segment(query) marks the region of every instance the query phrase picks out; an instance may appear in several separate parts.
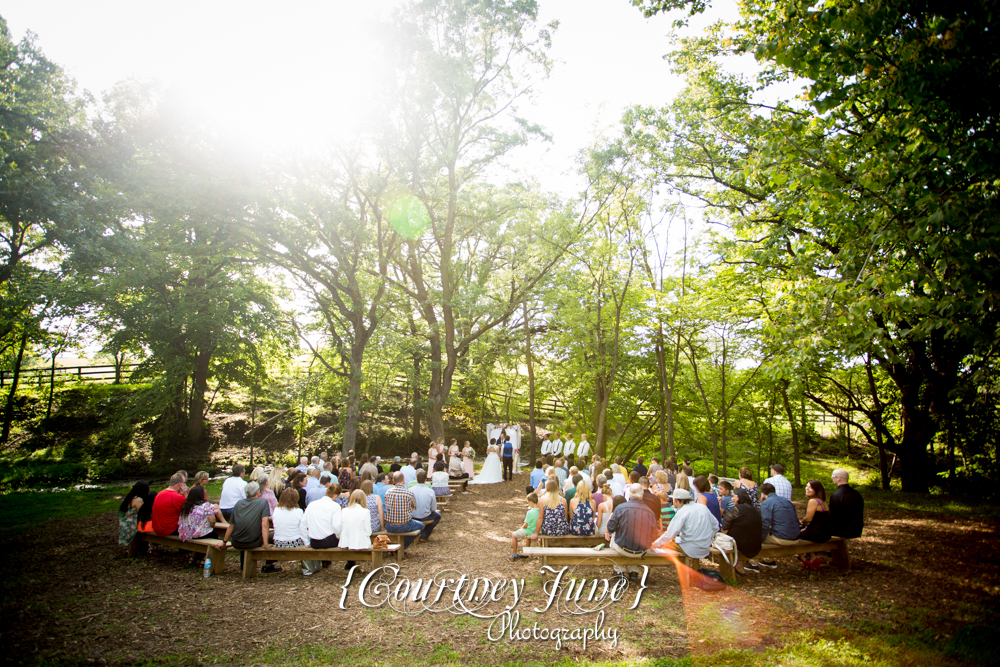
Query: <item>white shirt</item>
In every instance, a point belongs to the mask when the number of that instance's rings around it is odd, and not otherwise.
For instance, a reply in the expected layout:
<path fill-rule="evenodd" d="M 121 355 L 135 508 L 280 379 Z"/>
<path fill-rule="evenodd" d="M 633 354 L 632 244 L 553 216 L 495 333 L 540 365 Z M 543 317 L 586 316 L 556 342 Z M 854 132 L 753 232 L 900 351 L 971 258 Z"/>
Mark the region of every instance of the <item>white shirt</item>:
<path fill-rule="evenodd" d="M 620 488 L 624 489 L 627 484 L 627 479 L 624 474 L 620 473 L 615 473 L 612 478 L 612 484 L 617 484 Z"/>
<path fill-rule="evenodd" d="M 444 471 L 438 471 L 433 473 L 431 481 L 432 481 L 432 487 L 448 488 L 449 476 L 448 472 Z"/>
<path fill-rule="evenodd" d="M 225 480 L 222 489 L 220 500 L 220 509 L 231 510 L 238 501 L 245 498 L 245 489 L 247 482 L 243 478 L 231 476 Z"/>
<path fill-rule="evenodd" d="M 608 482 L 612 490 L 614 496 L 624 496 L 624 486 L 615 480 L 613 479 Z"/>
<path fill-rule="evenodd" d="M 404 475 L 404 478 L 405 485 L 416 481 L 416 469 L 408 463 L 400 468 L 400 472 Z"/>
<path fill-rule="evenodd" d="M 308 546 L 311 539 L 321 540 L 333 535 L 340 535 L 342 524 L 342 509 L 332 498 L 324 495 L 321 499 L 311 502 L 307 508 L 300 523 L 300 535 Z"/>
<path fill-rule="evenodd" d="M 372 548 L 371 535 L 371 514 L 366 506 L 354 505 L 343 510 L 341 515 L 342 521 L 341 532 L 339 538 L 339 547 L 347 549 L 368 549 Z"/>
<path fill-rule="evenodd" d="M 692 500 L 679 509 L 671 520 L 666 532 L 666 540 L 674 538 L 678 545 L 682 545 L 686 554 L 693 558 L 705 558 L 710 554 L 712 541 L 719 527 L 718 522 L 707 507 Z"/>
<path fill-rule="evenodd" d="M 585 439 L 578 444 L 578 446 L 576 454 L 578 458 L 582 458 L 586 459 L 589 455 L 590 451 L 590 443 Z"/>
<path fill-rule="evenodd" d="M 563 442 L 561 439 L 557 439 L 554 441 L 552 441 L 552 450 L 551 452 L 554 457 L 561 457 L 563 450 Z"/>
<path fill-rule="evenodd" d="M 545 439 L 542 443 L 541 448 L 541 455 L 544 456 L 548 455 L 552 453 L 552 447 L 553 443 L 549 439 Z"/>
<path fill-rule="evenodd" d="M 576 443 L 572 439 L 565 441 L 563 448 L 563 455 L 569 457 L 574 455 L 576 447 Z"/>
<path fill-rule="evenodd" d="M 279 507 L 275 509 L 273 516 L 274 536 L 274 541 L 292 542 L 301 537 L 300 526 L 304 511 L 298 507 L 290 510 L 286 508 Z"/>

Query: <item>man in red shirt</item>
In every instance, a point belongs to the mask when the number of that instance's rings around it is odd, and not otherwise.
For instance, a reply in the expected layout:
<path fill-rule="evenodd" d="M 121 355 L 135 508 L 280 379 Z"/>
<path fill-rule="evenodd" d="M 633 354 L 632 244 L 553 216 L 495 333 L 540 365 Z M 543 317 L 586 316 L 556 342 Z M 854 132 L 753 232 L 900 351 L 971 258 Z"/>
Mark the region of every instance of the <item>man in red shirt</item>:
<path fill-rule="evenodd" d="M 152 521 L 155 534 L 161 536 L 174 535 L 178 534 L 180 510 L 186 499 L 182 491 L 184 484 L 184 476 L 176 472 L 170 479 L 168 487 L 156 495 L 153 503 L 152 514 Z"/>

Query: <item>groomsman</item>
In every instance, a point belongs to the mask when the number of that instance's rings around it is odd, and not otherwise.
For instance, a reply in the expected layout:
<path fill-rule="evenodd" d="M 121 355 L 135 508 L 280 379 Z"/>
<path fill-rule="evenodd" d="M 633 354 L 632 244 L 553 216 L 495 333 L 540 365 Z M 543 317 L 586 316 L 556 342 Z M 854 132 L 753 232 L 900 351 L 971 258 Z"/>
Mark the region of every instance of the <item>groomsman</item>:
<path fill-rule="evenodd" d="M 577 451 L 576 453 L 577 457 L 587 460 L 589 456 L 591 447 L 589 442 L 587 440 L 587 436 L 584 432 L 581 436 L 581 440 L 577 447 Z"/>
<path fill-rule="evenodd" d="M 572 460 L 575 454 L 576 444 L 573 439 L 573 433 L 567 433 L 567 439 L 564 443 L 563 448 L 563 455 L 567 460 Z"/>
<path fill-rule="evenodd" d="M 543 438 L 541 445 L 541 455 L 544 457 L 552 454 L 552 446 L 553 444 L 550 440 L 550 435 L 546 434 Z"/>
<path fill-rule="evenodd" d="M 558 458 L 562 456 L 563 450 L 563 441 L 559 437 L 558 432 L 553 432 L 554 439 L 552 442 L 552 455 L 554 458 Z"/>

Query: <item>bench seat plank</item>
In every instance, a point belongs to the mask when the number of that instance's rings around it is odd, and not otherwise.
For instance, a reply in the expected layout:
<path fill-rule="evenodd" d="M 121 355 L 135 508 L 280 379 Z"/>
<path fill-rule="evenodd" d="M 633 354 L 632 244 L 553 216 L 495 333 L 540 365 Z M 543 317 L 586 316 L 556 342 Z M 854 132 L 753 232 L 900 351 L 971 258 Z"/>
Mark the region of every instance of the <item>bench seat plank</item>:
<path fill-rule="evenodd" d="M 253 578 L 257 573 L 256 561 L 265 560 L 290 561 L 300 560 L 343 561 L 355 561 L 372 562 L 373 568 L 382 567 L 384 555 L 394 553 L 401 549 L 400 545 L 393 544 L 386 549 L 367 549 L 355 550 L 338 548 L 314 549 L 310 547 L 278 548 L 261 548 L 244 551 L 243 571 L 242 575 L 244 579 Z"/>
<path fill-rule="evenodd" d="M 218 539 L 209 538 L 195 539 L 184 542 L 177 536 L 159 536 L 152 533 L 138 532 L 129 547 L 131 554 L 133 545 L 138 546 L 136 540 L 142 539 L 149 544 L 156 544 L 204 554 L 212 560 L 212 574 L 221 574 L 224 570 L 227 549 L 223 546 L 223 542 Z"/>

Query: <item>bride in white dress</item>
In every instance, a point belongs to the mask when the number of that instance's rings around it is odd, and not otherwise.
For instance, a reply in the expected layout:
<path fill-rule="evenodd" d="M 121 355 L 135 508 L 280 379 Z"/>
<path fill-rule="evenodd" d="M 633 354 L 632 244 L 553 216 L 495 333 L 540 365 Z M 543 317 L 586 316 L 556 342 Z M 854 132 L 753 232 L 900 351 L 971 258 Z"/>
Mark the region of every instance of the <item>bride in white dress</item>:
<path fill-rule="evenodd" d="M 474 479 L 470 481 L 470 484 L 487 484 L 502 483 L 503 479 L 502 468 L 497 445 L 491 444 L 487 449 L 487 458 L 479 473 Z"/>

